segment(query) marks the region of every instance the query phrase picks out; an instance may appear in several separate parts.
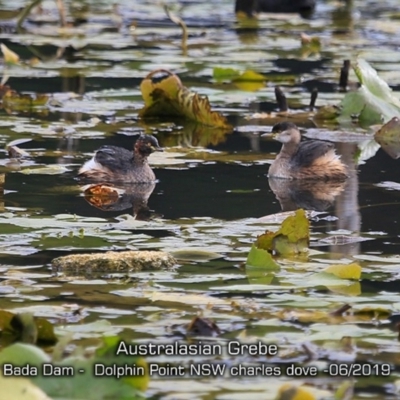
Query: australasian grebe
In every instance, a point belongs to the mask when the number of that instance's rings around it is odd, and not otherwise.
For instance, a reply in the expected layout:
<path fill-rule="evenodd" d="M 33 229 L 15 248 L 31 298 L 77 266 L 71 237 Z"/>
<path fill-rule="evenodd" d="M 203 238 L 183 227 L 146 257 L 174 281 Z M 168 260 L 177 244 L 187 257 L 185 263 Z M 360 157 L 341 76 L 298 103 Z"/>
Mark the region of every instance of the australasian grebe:
<path fill-rule="evenodd" d="M 273 126 L 272 131 L 277 134 L 273 137 L 283 144 L 280 152 L 269 168 L 268 176 L 272 178 L 291 179 L 324 180 L 344 180 L 348 177 L 346 165 L 341 161 L 339 156 L 335 153 L 334 144 L 322 141 L 309 141 L 301 142 L 301 135 L 296 125 L 289 122 L 282 122 Z"/>
<path fill-rule="evenodd" d="M 148 163 L 148 156 L 155 151 L 164 151 L 160 147 L 156 138 L 150 135 L 141 134 L 136 141 L 132 151 L 116 146 L 103 146 L 97 150 L 93 158 L 85 163 L 80 169 L 78 175 L 78 179 L 88 182 L 115 182 L 138 183 L 148 183 L 156 180 L 155 175 Z"/>

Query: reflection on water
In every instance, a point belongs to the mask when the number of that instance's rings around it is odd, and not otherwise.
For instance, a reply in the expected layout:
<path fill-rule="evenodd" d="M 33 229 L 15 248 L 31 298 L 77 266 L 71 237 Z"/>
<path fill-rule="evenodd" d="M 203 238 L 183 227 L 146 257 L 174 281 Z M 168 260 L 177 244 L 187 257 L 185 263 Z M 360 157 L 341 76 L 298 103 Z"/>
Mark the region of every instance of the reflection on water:
<path fill-rule="evenodd" d="M 324 211 L 328 210 L 333 204 L 335 199 L 344 189 L 347 182 L 327 181 L 314 181 L 290 180 L 269 178 L 269 184 L 271 189 L 274 193 L 281 205 L 282 211 L 290 211 L 302 208 L 307 210 Z"/>
<path fill-rule="evenodd" d="M 354 162 L 357 149 L 357 145 L 348 143 L 339 143 L 337 146 L 338 152 L 343 160 L 349 168 L 349 176 L 348 183 L 345 190 L 339 195 L 335 204 L 335 213 L 338 218 L 337 225 L 337 230 L 342 229 L 350 232 L 356 235 L 360 235 L 361 225 L 361 215 L 359 211 L 358 192 L 359 194 L 359 184 L 357 171 L 357 167 Z M 332 251 L 346 255 L 359 254 L 360 246 L 359 242 L 340 246 L 332 246 Z"/>
<path fill-rule="evenodd" d="M 103 211 L 124 211 L 131 207 L 134 218 L 138 220 L 147 221 L 151 219 L 154 213 L 150 209 L 147 203 L 156 185 L 155 183 L 143 183 L 139 184 L 114 185 L 106 184 L 97 184 L 87 185 L 82 188 L 85 200 L 91 205 Z"/>
<path fill-rule="evenodd" d="M 355 157 L 358 148 L 356 143 L 339 143 L 337 146 L 337 151 L 341 158 L 348 168 L 349 178 L 344 182 L 326 181 L 286 180 L 269 178 L 269 184 L 271 189 L 279 201 L 283 211 L 289 211 L 301 208 L 308 210 L 323 211 L 328 211 L 334 204 L 334 213 L 337 218 L 335 230 L 342 230 L 356 236 L 360 235 L 361 225 L 361 215 L 359 211 L 358 197 L 359 187 L 357 166 L 355 163 Z M 330 247 L 333 254 L 350 255 L 359 254 L 360 248 L 360 243 L 349 243 L 348 244 L 334 245 Z"/>

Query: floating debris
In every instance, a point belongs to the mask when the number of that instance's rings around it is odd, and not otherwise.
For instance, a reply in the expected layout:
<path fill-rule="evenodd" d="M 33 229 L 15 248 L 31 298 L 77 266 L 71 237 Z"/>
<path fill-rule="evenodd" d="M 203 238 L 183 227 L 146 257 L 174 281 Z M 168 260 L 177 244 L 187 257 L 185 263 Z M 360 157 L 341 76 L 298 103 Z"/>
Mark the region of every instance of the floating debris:
<path fill-rule="evenodd" d="M 111 251 L 104 253 L 73 254 L 59 257 L 52 260 L 53 271 L 64 271 L 73 272 L 77 274 L 86 274 L 92 272 L 122 272 L 139 271 L 143 269 L 150 269 L 157 270 L 165 268 L 171 268 L 176 264 L 176 260 L 171 254 L 160 251 L 130 251 L 116 252 Z"/>

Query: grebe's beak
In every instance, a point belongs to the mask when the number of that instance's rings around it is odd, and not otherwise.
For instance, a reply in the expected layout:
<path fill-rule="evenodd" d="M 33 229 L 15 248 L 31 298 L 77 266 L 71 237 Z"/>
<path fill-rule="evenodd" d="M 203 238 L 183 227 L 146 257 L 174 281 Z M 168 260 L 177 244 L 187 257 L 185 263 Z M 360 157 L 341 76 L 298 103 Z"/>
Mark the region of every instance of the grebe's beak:
<path fill-rule="evenodd" d="M 265 133 L 260 136 L 262 138 L 267 137 L 272 139 L 276 139 L 277 135 L 279 135 L 279 132 L 274 132 L 270 131 L 272 132 Z"/>
<path fill-rule="evenodd" d="M 274 135 L 274 132 L 270 131 L 272 132 L 263 133 L 265 134 L 260 135 L 260 137 L 270 137 Z"/>
<path fill-rule="evenodd" d="M 153 152 L 157 151 L 160 152 L 164 152 L 164 149 L 163 148 L 158 146 L 158 147 L 151 146 L 151 148 Z"/>

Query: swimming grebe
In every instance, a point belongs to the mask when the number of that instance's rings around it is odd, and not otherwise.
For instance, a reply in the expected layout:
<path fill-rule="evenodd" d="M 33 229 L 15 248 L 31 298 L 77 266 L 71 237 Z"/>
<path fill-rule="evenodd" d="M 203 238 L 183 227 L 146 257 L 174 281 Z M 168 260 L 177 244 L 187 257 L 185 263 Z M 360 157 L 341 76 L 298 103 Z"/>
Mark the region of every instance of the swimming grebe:
<path fill-rule="evenodd" d="M 85 163 L 79 170 L 78 179 L 88 182 L 115 182 L 138 183 L 146 183 L 155 181 L 155 175 L 148 163 L 148 156 L 155 151 L 164 151 L 160 147 L 156 138 L 150 135 L 141 134 L 136 141 L 134 145 L 133 152 L 120 147 L 114 146 L 103 146 L 97 150 L 93 158 Z"/>
<path fill-rule="evenodd" d="M 340 157 L 335 153 L 334 144 L 321 141 L 311 141 L 301 142 L 301 135 L 296 125 L 289 122 L 282 122 L 277 124 L 272 128 L 272 132 L 276 132 L 274 138 L 283 144 L 280 152 L 270 167 L 268 174 L 270 178 L 293 179 L 322 180 L 334 180 L 343 181 L 348 177 L 347 168 L 344 163 L 340 161 Z"/>

